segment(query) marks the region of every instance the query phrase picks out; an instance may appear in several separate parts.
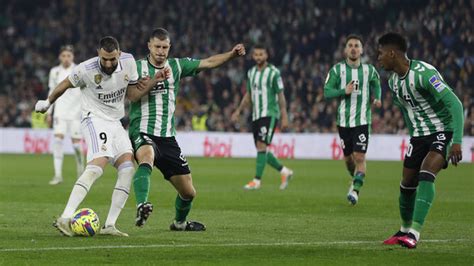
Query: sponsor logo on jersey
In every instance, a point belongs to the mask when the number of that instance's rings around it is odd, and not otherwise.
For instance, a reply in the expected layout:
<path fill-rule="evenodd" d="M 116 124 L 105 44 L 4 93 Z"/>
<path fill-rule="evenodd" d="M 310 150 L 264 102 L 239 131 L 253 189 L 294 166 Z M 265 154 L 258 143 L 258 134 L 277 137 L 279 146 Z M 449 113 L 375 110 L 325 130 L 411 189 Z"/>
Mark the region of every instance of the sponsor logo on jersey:
<path fill-rule="evenodd" d="M 129 78 L 127 74 L 124 76 L 124 81 L 127 82 L 129 82 Z"/>
<path fill-rule="evenodd" d="M 98 93 L 97 95 L 98 99 L 105 103 L 114 103 L 122 101 L 124 94 L 125 96 L 126 91 L 126 87 L 125 87 L 115 91 L 114 91 L 110 93 Z"/>
<path fill-rule="evenodd" d="M 150 94 L 154 95 L 159 94 L 167 94 L 168 92 L 168 91 L 165 86 L 164 82 L 158 82 L 150 92 Z"/>
<path fill-rule="evenodd" d="M 94 76 L 94 80 L 96 84 L 100 84 L 102 80 L 102 76 L 101 74 L 97 74 Z"/>
<path fill-rule="evenodd" d="M 438 77 L 437 75 L 433 75 L 429 80 L 430 84 L 439 92 L 440 92 L 446 88 L 444 87 L 446 87 Z"/>

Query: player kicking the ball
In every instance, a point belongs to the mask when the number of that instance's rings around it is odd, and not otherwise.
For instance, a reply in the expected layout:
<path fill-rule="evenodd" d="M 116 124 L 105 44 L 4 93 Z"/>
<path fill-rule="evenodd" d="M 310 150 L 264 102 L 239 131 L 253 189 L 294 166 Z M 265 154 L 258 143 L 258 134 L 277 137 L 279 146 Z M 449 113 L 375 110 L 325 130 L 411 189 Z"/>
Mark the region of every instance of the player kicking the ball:
<path fill-rule="evenodd" d="M 88 193 L 92 185 L 103 173 L 104 167 L 109 163 L 113 164 L 118 170 L 117 181 L 113 192 L 111 205 L 106 222 L 100 233 L 106 235 L 125 236 L 129 235 L 116 229 L 115 224 L 118 217 L 127 200 L 134 172 L 132 147 L 125 130 L 122 126 L 120 120 L 124 115 L 124 100 L 126 96 L 133 101 L 138 99 L 155 85 L 157 81 L 162 80 L 169 74 L 169 70 L 165 69 L 158 72 L 154 75 L 152 80 L 138 80 L 138 76 L 134 57 L 130 54 L 121 52 L 117 40 L 109 36 L 101 39 L 98 51 L 98 56 L 81 63 L 72 70 L 71 74 L 56 87 L 47 99 L 38 101 L 34 110 L 45 113 L 53 103 L 70 88 L 81 87 L 82 120 L 81 122 L 82 132 L 88 147 L 86 168 L 75 184 L 71 193 L 65 209 L 60 217 L 55 221 L 54 226 L 65 235 L 74 236 L 69 225 L 73 214 Z"/>
<path fill-rule="evenodd" d="M 461 144 L 463 133 L 463 106 L 451 89 L 445 82 L 439 72 L 431 65 L 423 61 L 407 59 L 407 43 L 404 37 L 396 33 L 387 33 L 378 40 L 378 61 L 385 70 L 394 72 L 389 79 L 389 85 L 395 104 L 399 106 L 402 112 L 411 137 L 409 146 L 404 161 L 403 176 L 400 185 L 399 205 L 402 222 L 401 229 L 394 235 L 382 243 L 389 245 L 399 244 L 408 248 L 415 248 L 420 238 L 420 233 L 426 217 L 434 200 L 435 192 L 434 182 L 437 174 L 448 165 L 449 159 L 455 167 L 462 158 Z M 445 156 L 450 148 L 449 155 Z"/>
<path fill-rule="evenodd" d="M 137 61 L 138 75 L 143 78 L 154 75 L 163 68 L 170 68 L 172 73 L 169 78 L 161 82 L 155 83 L 154 88 L 137 102 L 132 104 L 130 114 L 130 121 L 129 134 L 139 166 L 133 180 L 137 204 L 136 226 L 143 226 L 152 211 L 152 205 L 148 200 L 150 177 L 153 165 L 161 171 L 165 179 L 169 181 L 178 192 L 175 203 L 175 218 L 169 229 L 175 231 L 205 231 L 205 226 L 199 222 L 187 221 L 186 218 L 191 208 L 191 204 L 196 194 L 187 160 L 183 155 L 175 137 L 176 133 L 174 115 L 180 79 L 197 74 L 202 70 L 215 68 L 234 58 L 245 54 L 245 49 L 242 44 L 238 44 L 229 52 L 212 56 L 202 60 L 186 58 L 168 58 L 171 45 L 169 34 L 164 28 L 158 28 L 152 32 L 148 42 L 149 54 L 147 58 Z"/>

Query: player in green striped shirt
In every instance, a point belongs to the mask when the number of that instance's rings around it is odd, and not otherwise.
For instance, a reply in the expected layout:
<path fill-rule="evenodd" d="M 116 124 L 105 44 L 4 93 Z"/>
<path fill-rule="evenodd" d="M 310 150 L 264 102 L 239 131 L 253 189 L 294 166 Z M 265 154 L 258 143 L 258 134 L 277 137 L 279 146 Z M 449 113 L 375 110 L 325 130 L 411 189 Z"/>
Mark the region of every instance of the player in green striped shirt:
<path fill-rule="evenodd" d="M 401 229 L 393 236 L 383 242 L 388 245 L 399 244 L 408 248 L 415 248 L 420 237 L 420 232 L 434 199 L 435 193 L 434 179 L 441 169 L 446 168 L 450 159 L 455 167 L 462 158 L 461 146 L 463 133 L 464 117 L 462 104 L 452 90 L 446 83 L 438 71 L 431 65 L 423 61 L 407 59 L 407 43 L 404 37 L 396 33 L 387 33 L 378 40 L 379 46 L 378 60 L 385 70 L 394 72 L 389 80 L 389 85 L 395 104 L 401 109 L 411 137 L 409 146 L 404 160 L 403 177 L 400 184 L 400 191 L 399 204 L 402 221 Z"/>
<path fill-rule="evenodd" d="M 169 51 L 171 46 L 169 34 L 164 28 L 158 28 L 152 32 L 148 42 L 149 57 L 137 61 L 137 69 L 140 78 L 152 77 L 161 69 L 171 69 L 171 75 L 167 80 L 157 83 L 155 87 L 138 101 L 131 103 L 129 135 L 135 151 L 135 157 L 139 164 L 133 180 L 137 204 L 137 211 L 136 226 L 143 226 L 153 209 L 152 205 L 148 200 L 150 177 L 153 164 L 160 170 L 166 179 L 174 186 L 178 193 L 175 203 L 176 214 L 174 222 L 170 225 L 170 229 L 176 231 L 205 231 L 205 226 L 199 222 L 185 221 L 191 208 L 191 204 L 196 194 L 187 160 L 183 155 L 179 146 L 175 139 L 176 132 L 174 115 L 180 80 L 188 76 L 193 76 L 202 70 L 215 68 L 236 57 L 245 55 L 245 47 L 241 44 L 236 45 L 231 51 L 200 60 L 185 58 L 168 58 Z"/>
<path fill-rule="evenodd" d="M 286 189 L 293 174 L 292 170 L 282 165 L 280 161 L 267 148 L 271 143 L 275 128 L 281 115 L 281 128 L 284 129 L 288 127 L 288 117 L 286 109 L 286 102 L 283 90 L 283 83 L 280 72 L 275 66 L 267 62 L 268 56 L 267 50 L 265 46 L 259 44 L 254 46 L 252 56 L 256 65 L 249 70 L 247 74 L 247 90 L 240 104 L 232 115 L 231 119 L 237 123 L 241 111 L 248 103 L 252 103 L 252 128 L 256 149 L 257 147 L 256 168 L 256 172 L 255 176 L 244 188 L 250 190 L 260 189 L 262 176 L 266 163 L 281 173 L 281 181 L 280 190 Z"/>
<path fill-rule="evenodd" d="M 381 91 L 379 75 L 374 66 L 370 64 L 361 63 L 361 56 L 363 52 L 363 45 L 362 38 L 356 35 L 349 35 L 346 39 L 344 52 L 346 57 L 344 61 L 338 63 L 332 67 L 327 76 L 324 89 L 324 95 L 326 99 L 331 99 L 335 98 L 339 101 L 339 105 L 337 113 L 337 124 L 345 161 L 348 170 L 352 180 L 347 197 L 348 201 L 353 205 L 357 203 L 360 191 L 364 181 L 366 170 L 365 154 L 367 153 L 371 120 L 371 97 L 374 97 L 373 103 L 377 108 L 381 108 Z"/>

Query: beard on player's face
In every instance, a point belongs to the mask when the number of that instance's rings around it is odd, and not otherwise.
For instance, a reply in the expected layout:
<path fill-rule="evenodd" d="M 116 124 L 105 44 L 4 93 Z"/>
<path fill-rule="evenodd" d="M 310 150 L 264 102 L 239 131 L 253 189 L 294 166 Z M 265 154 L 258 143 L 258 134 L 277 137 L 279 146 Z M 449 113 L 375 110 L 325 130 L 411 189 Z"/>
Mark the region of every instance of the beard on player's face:
<path fill-rule="evenodd" d="M 101 67 L 103 72 L 108 75 L 111 75 L 116 69 L 118 65 L 118 63 L 112 64 L 112 66 L 108 67 L 103 66 L 101 62 Z"/>
<path fill-rule="evenodd" d="M 117 49 L 111 52 L 108 52 L 101 48 L 98 52 L 99 52 L 100 64 L 101 72 L 102 70 L 105 74 L 110 75 L 115 71 L 119 63 L 120 51 L 118 50 Z"/>

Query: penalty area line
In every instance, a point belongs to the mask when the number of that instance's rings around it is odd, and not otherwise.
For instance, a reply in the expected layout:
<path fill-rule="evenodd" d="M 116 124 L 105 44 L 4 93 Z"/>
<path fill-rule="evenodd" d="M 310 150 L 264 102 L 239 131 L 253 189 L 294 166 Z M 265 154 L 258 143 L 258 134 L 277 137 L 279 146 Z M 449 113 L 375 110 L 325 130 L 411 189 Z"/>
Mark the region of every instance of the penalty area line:
<path fill-rule="evenodd" d="M 60 247 L 49 247 L 27 248 L 14 248 L 0 249 L 0 252 L 24 252 L 47 251 L 59 251 L 66 250 L 64 251 L 85 250 L 94 250 L 117 249 L 137 249 L 170 248 L 182 248 L 205 247 L 244 247 L 263 246 L 261 247 L 270 246 L 303 246 L 348 245 L 378 244 L 382 245 L 382 241 L 322 241 L 318 242 L 286 242 L 264 243 L 226 243 L 204 244 L 160 244 L 138 245 L 115 245 L 93 246 Z M 470 242 L 473 240 L 467 239 L 428 239 L 421 242 L 432 243 L 464 242 Z"/>

